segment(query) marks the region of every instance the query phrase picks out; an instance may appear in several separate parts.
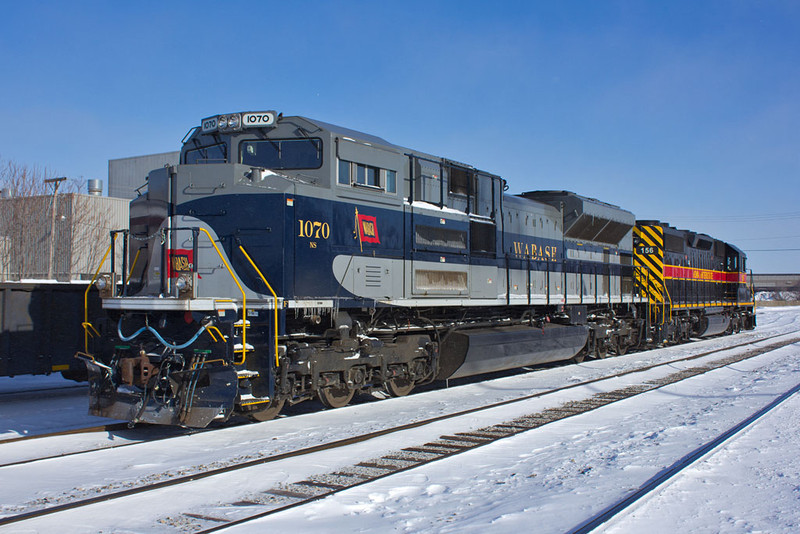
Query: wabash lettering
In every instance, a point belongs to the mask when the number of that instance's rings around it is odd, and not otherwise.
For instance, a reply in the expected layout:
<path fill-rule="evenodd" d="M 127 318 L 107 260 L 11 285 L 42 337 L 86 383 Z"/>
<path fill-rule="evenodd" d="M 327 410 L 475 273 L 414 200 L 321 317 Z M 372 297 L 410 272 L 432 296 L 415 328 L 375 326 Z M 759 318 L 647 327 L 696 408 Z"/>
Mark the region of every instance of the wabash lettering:
<path fill-rule="evenodd" d="M 516 256 L 527 259 L 550 261 L 557 261 L 557 246 L 553 246 L 549 245 L 545 246 L 538 246 L 533 243 L 526 243 L 517 241 L 513 241 L 513 251 Z"/>

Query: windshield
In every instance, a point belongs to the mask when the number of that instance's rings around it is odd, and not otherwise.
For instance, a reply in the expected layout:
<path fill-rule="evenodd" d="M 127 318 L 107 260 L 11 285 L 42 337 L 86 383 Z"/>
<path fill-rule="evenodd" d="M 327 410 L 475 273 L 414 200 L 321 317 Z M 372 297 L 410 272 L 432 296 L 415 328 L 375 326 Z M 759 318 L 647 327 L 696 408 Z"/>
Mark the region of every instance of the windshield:
<path fill-rule="evenodd" d="M 227 162 L 227 144 L 223 143 L 202 147 L 185 151 L 184 162 L 186 164 L 222 163 Z"/>
<path fill-rule="evenodd" d="M 315 169 L 322 166 L 322 139 L 312 138 L 310 139 L 275 139 L 244 141 L 240 144 L 240 160 L 242 164 L 269 169 Z"/>

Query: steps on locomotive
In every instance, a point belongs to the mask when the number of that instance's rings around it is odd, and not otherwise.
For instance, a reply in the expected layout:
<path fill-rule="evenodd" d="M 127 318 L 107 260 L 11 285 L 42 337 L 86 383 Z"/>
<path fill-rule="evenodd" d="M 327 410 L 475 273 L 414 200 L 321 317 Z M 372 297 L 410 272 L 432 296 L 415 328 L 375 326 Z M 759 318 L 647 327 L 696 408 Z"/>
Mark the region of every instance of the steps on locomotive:
<path fill-rule="evenodd" d="M 259 404 L 266 404 L 271 402 L 271 399 L 268 397 L 257 397 L 249 393 L 241 394 L 237 403 L 240 406 L 244 407 L 249 406 L 253 406 Z"/>
<path fill-rule="evenodd" d="M 239 380 L 254 378 L 260 377 L 260 373 L 257 371 L 246 369 L 237 370 L 237 376 Z"/>

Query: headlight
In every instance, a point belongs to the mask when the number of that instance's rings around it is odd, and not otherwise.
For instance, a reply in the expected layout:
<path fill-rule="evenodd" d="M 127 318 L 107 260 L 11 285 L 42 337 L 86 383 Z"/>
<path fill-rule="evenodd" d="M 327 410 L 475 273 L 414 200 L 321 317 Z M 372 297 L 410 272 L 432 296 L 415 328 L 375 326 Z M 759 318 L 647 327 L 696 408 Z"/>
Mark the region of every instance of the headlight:
<path fill-rule="evenodd" d="M 101 298 L 109 298 L 114 296 L 113 294 L 115 287 L 115 279 L 113 275 L 109 274 L 104 274 L 97 278 L 94 284 L 98 290 Z"/>
<path fill-rule="evenodd" d="M 218 127 L 219 129 L 223 129 L 227 128 L 228 124 L 228 117 L 224 115 L 220 115 L 219 118 L 218 123 Z"/>
<path fill-rule="evenodd" d="M 194 280 L 192 275 L 187 275 L 181 274 L 175 279 L 173 288 L 176 292 L 176 296 L 180 298 L 191 298 L 193 285 Z"/>
<path fill-rule="evenodd" d="M 232 115 L 228 117 L 228 127 L 231 129 L 236 129 L 239 125 L 239 116 L 237 115 Z"/>
<path fill-rule="evenodd" d="M 183 291 L 187 286 L 188 285 L 187 281 L 183 276 L 179 276 L 176 280 L 175 285 L 176 283 L 176 286 L 179 291 Z"/>

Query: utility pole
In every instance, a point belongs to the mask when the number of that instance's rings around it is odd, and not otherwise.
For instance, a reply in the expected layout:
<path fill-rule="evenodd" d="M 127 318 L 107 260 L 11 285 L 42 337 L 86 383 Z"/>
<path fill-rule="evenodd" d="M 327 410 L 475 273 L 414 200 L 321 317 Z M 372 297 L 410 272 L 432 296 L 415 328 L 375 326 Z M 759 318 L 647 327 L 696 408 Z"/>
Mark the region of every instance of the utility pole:
<path fill-rule="evenodd" d="M 58 178 L 44 179 L 44 184 L 54 184 L 53 198 L 51 204 L 51 222 L 49 250 L 48 275 L 48 279 L 52 280 L 53 278 L 54 249 L 55 239 L 55 222 L 56 212 L 57 192 L 61 182 L 65 181 L 67 177 L 60 177 Z"/>

